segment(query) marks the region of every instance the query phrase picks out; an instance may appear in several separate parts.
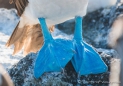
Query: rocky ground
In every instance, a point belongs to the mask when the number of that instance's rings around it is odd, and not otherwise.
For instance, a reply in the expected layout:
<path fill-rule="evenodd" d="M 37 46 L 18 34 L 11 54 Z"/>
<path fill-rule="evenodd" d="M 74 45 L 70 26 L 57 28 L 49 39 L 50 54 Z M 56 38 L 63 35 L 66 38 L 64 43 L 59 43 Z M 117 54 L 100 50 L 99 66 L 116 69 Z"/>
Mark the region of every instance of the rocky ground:
<path fill-rule="evenodd" d="M 9 73 L 13 80 L 15 84 L 15 86 L 76 86 L 78 82 L 81 86 L 107 86 L 109 85 L 110 69 L 110 65 L 112 62 L 116 62 L 117 61 L 115 57 L 116 54 L 114 50 L 98 49 L 98 51 L 103 59 L 106 63 L 108 66 L 108 71 L 105 73 L 94 75 L 93 74 L 91 75 L 81 76 L 81 77 L 80 81 L 77 81 L 77 74 L 74 69 L 72 65 L 71 66 L 71 62 L 69 62 L 65 68 L 65 72 L 64 73 L 62 72 L 55 72 L 45 73 L 40 77 L 42 78 L 36 79 L 34 78 L 33 74 L 34 64 L 36 56 L 36 54 L 31 54 L 27 56 L 23 59 L 19 61 L 19 63 L 12 67 L 14 68 L 10 69 Z"/>
<path fill-rule="evenodd" d="M 94 74 L 83 76 L 81 76 L 80 81 L 77 81 L 77 75 L 70 61 L 67 65 L 64 72 L 54 72 L 44 73 L 39 79 L 35 79 L 33 75 L 33 72 L 34 64 L 37 54 L 33 54 L 33 53 L 28 55 L 24 58 L 22 59 L 15 65 L 9 70 L 9 73 L 16 86 L 76 86 L 77 84 L 81 86 L 118 86 L 120 82 L 119 81 L 119 72 L 120 68 L 119 67 L 120 61 L 116 52 L 108 46 L 108 34 L 110 30 L 113 20 L 120 14 L 123 12 L 123 5 L 118 6 L 109 8 L 101 9 L 94 12 L 88 14 L 84 17 L 83 22 L 83 36 L 85 41 L 90 44 L 94 46 L 100 55 L 107 65 L 108 67 L 108 71 L 105 73 L 93 75 Z M 64 23 L 55 26 L 58 28 L 58 29 L 68 36 L 69 34 L 72 38 L 72 35 L 74 31 L 74 20 L 71 20 Z M 114 77 L 113 75 L 115 75 L 115 79 Z M 114 78 L 113 80 L 111 79 Z"/>

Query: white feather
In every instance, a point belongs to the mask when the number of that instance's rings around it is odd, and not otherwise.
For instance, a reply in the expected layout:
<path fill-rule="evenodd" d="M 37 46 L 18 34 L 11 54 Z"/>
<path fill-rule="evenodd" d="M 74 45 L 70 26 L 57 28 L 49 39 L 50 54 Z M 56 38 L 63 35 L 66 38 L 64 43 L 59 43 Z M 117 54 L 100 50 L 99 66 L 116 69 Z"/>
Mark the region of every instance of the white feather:
<path fill-rule="evenodd" d="M 29 0 L 29 3 L 24 12 L 21 18 L 22 24 L 21 24 L 18 26 L 22 28 L 24 25 L 25 24 L 31 25 L 34 24 L 32 25 L 39 23 L 38 19 L 36 19 L 42 17 L 46 18 L 47 25 L 49 26 L 61 23 L 70 19 L 74 18 L 76 16 L 84 16 L 86 15 L 86 11 L 89 12 L 91 12 L 101 8 L 107 7 L 115 5 L 115 4 L 117 0 L 88 0 L 90 1 L 86 0 L 52 0 L 54 1 L 48 0 Z M 123 2 L 123 0 L 120 1 Z"/>
<path fill-rule="evenodd" d="M 29 3 L 25 10 L 24 15 L 27 15 L 31 17 L 39 18 L 43 17 L 46 18 L 47 24 L 49 25 L 53 25 L 61 23 L 67 20 L 71 19 L 76 16 L 85 16 L 86 14 L 87 7 L 88 3 L 88 0 L 52 0 L 54 1 L 48 0 L 29 0 Z"/>

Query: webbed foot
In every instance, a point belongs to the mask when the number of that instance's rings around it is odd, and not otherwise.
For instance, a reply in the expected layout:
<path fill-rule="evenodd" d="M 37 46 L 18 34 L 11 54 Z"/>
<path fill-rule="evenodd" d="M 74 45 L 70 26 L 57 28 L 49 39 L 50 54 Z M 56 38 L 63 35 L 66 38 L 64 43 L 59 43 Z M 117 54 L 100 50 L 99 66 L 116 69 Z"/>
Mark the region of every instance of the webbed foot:
<path fill-rule="evenodd" d="M 72 42 L 68 40 L 58 39 L 53 39 L 49 31 L 48 30 L 47 26 L 45 22 L 45 19 L 44 18 L 40 18 L 39 20 L 42 28 L 44 39 L 44 44 L 41 50 L 39 51 L 38 56 L 35 63 L 34 71 L 34 75 L 37 79 L 38 78 L 45 72 L 57 71 L 61 71 L 72 58 L 72 57 L 74 53 Z"/>
<path fill-rule="evenodd" d="M 94 74 L 106 72 L 107 71 L 107 67 L 97 52 L 89 45 L 83 41 L 82 36 L 82 17 L 77 16 L 75 20 L 76 22 L 74 37 L 73 41 L 73 45 L 76 52 L 76 53 L 72 59 L 72 63 L 77 73 L 80 75 Z"/>

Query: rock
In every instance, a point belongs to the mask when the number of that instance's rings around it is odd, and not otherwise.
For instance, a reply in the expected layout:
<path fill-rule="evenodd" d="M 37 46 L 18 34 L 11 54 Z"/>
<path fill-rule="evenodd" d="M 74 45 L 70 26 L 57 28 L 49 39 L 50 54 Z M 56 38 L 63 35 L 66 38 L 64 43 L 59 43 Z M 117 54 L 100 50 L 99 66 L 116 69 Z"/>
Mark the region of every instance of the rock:
<path fill-rule="evenodd" d="M 13 82 L 14 82 L 15 86 L 73 86 L 77 85 L 77 73 L 75 71 L 70 61 L 65 68 L 65 71 L 63 72 L 53 72 L 45 73 L 40 77 L 42 78 L 36 79 L 34 78 L 33 73 L 35 59 L 37 54 L 31 54 L 29 55 L 28 55 L 23 59 L 18 62 L 20 63 L 18 63 L 14 66 L 13 67 L 13 68 L 9 70 L 9 73 L 12 78 Z M 108 86 L 110 70 L 110 67 L 111 59 L 115 57 L 114 52 L 115 52 L 114 50 L 98 49 L 97 49 L 99 52 L 102 58 L 108 66 L 108 71 L 105 73 L 99 74 L 95 74 L 94 76 L 94 74 L 83 76 L 81 76 L 80 81 L 78 81 L 81 84 L 79 85 L 88 86 L 86 85 L 95 86 Z"/>
<path fill-rule="evenodd" d="M 21 60 L 20 61 L 20 62 L 11 69 L 10 69 L 9 73 L 12 78 L 13 82 L 14 82 L 15 86 L 68 86 L 66 85 L 70 86 L 68 85 L 70 84 L 64 81 L 62 81 L 63 74 L 60 72 L 54 72 L 42 74 L 44 75 L 39 79 L 34 78 L 33 73 L 35 59 L 37 54 L 31 54 L 27 56 L 23 59 Z"/>

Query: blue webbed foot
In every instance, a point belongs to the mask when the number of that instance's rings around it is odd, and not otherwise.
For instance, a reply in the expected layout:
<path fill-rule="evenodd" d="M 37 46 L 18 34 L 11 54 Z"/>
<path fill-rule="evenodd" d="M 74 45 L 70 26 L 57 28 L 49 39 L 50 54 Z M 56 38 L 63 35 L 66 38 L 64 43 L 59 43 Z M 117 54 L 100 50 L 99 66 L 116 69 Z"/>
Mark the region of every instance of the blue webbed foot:
<path fill-rule="evenodd" d="M 34 76 L 37 78 L 38 78 L 45 72 L 57 71 L 61 71 L 72 58 L 72 57 L 74 53 L 72 42 L 68 40 L 58 39 L 53 39 L 49 31 L 48 30 L 47 26 L 45 22 L 45 19 L 43 18 L 39 18 L 39 19 L 42 29 L 44 37 L 44 44 L 41 50 L 39 51 L 38 56 L 35 62 L 34 72 Z"/>
<path fill-rule="evenodd" d="M 72 59 L 72 63 L 77 73 L 80 75 L 94 74 L 106 72 L 107 71 L 107 67 L 97 52 L 89 45 L 83 41 L 82 36 L 82 18 L 78 16 L 77 18 L 76 16 L 76 23 L 74 36 L 73 43 L 74 48 L 76 52 L 76 53 Z"/>

